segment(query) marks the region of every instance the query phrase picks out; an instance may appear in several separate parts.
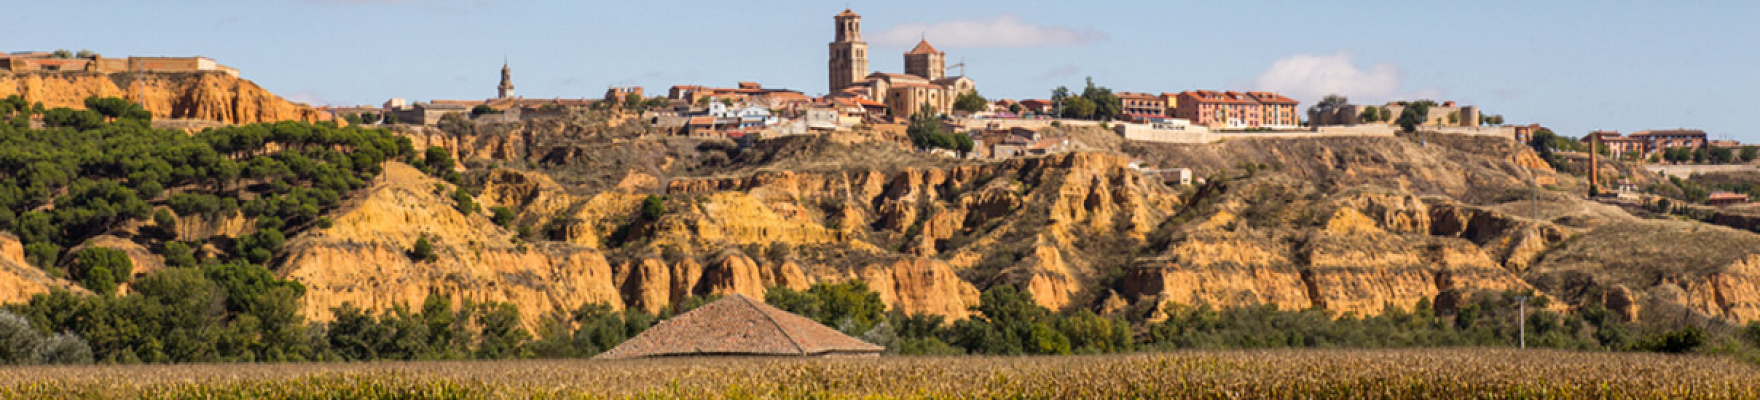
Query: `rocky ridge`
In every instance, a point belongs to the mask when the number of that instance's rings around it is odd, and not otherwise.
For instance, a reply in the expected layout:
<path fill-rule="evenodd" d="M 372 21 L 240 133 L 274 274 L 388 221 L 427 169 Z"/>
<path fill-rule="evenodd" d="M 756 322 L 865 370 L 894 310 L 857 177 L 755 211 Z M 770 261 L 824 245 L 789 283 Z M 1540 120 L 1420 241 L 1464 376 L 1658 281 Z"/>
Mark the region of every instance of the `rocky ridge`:
<path fill-rule="evenodd" d="M 251 81 L 218 72 L 164 73 L 120 73 L 57 72 L 53 73 L 22 73 L 0 74 L 0 97 L 20 95 L 30 102 L 41 102 L 48 108 L 61 107 L 84 109 L 84 99 L 92 96 L 125 98 L 140 104 L 158 119 L 191 119 L 234 124 L 286 121 L 316 122 L 323 118 L 318 111 L 308 106 L 292 103 L 260 87 Z"/>

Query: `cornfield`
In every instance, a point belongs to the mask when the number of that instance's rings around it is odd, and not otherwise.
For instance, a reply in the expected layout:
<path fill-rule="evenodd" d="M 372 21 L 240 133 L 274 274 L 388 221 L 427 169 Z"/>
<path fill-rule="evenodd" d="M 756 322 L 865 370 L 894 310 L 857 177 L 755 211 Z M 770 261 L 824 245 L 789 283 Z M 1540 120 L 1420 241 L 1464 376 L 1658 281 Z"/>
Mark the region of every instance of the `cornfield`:
<path fill-rule="evenodd" d="M 0 398 L 809 398 L 1202 398 L 1760 398 L 1760 369 L 1726 357 L 1497 349 L 1412 349 L 1408 350 L 1325 350 L 1203 351 L 1101 356 L 1031 357 L 903 357 L 802 359 L 788 358 L 687 358 L 620 361 L 556 360 L 475 362 L 448 362 L 30 367 L 0 369 Z"/>

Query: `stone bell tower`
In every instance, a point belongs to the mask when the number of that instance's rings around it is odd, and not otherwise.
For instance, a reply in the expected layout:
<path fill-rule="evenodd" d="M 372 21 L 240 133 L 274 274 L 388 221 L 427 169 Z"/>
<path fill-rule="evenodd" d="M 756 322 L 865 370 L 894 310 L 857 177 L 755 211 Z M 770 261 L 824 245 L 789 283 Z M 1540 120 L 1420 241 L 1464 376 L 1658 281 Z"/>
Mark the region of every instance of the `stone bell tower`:
<path fill-rule="evenodd" d="M 830 43 L 829 78 L 829 93 L 836 93 L 864 79 L 868 71 L 868 60 L 866 56 L 867 44 L 861 40 L 860 27 L 860 16 L 847 9 L 834 17 L 836 28 L 835 41 Z"/>
<path fill-rule="evenodd" d="M 511 81 L 511 76 L 510 69 L 504 61 L 504 65 L 501 71 L 501 78 L 500 83 L 498 86 L 498 94 L 497 98 L 502 99 L 511 98 L 514 94 L 514 87 Z"/>

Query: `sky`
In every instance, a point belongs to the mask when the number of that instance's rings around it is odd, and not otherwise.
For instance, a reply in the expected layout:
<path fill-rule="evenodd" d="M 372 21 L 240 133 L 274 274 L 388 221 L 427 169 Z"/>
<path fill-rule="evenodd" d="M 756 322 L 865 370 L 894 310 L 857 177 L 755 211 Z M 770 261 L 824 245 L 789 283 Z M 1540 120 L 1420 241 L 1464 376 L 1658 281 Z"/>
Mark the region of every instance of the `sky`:
<path fill-rule="evenodd" d="M 827 89 L 827 57 L 834 15 L 847 7 L 862 15 L 871 70 L 903 72 L 902 53 L 924 38 L 947 54 L 948 65 L 959 63 L 988 98 L 1045 98 L 1058 85 L 1079 90 L 1087 76 L 1112 90 L 1158 93 L 1200 89 L 1277 91 L 1310 105 L 1329 92 L 1347 96 L 1354 105 L 1425 98 L 1475 105 L 1512 123 L 1539 123 L 1563 134 L 1580 136 L 1592 130 L 1703 129 L 1714 138 L 1760 142 L 1754 97 L 1760 86 L 1760 1 L 1116 1 L 816 1 L 794 0 L 700 1 L 455 0 L 18 0 L 0 14 L 0 51 L 88 49 L 111 57 L 133 55 L 206 56 L 241 70 L 243 76 L 289 99 L 317 105 L 377 105 L 388 99 L 476 99 L 493 97 L 503 60 L 511 66 L 517 94 L 530 98 L 600 98 L 608 86 L 641 85 L 652 95 L 682 83 L 729 87 L 746 80 L 821 96 Z"/>

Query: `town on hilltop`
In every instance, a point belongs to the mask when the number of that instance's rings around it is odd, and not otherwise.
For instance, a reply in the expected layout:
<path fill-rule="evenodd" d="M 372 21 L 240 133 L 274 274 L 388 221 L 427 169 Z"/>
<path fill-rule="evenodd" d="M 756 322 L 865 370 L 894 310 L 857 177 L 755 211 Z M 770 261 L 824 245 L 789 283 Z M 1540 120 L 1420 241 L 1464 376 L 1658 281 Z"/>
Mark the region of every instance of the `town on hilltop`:
<path fill-rule="evenodd" d="M 575 396 L 570 390 L 650 379 L 667 391 L 580 393 L 578 397 L 834 397 L 1014 395 L 989 386 L 966 390 L 937 376 L 1050 387 L 1005 376 L 1012 370 L 1046 371 L 1042 382 L 1112 380 L 1075 389 L 1020 391 L 1055 398 L 1172 397 L 1206 393 L 1307 393 L 1307 397 L 1341 397 L 1337 384 L 1410 384 L 1389 398 L 1462 398 L 1484 393 L 1696 393 L 1720 376 L 1741 393 L 1760 393 L 1760 367 L 1744 375 L 1716 363 L 1689 377 L 1614 366 L 1760 361 L 1760 203 L 1760 147 L 1727 140 L 1728 115 L 1616 116 L 1560 134 L 1581 112 L 1623 111 L 1618 102 L 1551 103 L 1576 91 L 1505 82 L 1543 93 L 1527 99 L 1488 85 L 1454 95 L 1400 95 L 1402 69 L 1376 67 L 1387 81 L 1348 78 L 1281 59 L 1249 86 L 1170 83 L 1186 77 L 1238 76 L 1227 52 L 1146 50 L 1139 43 L 1040 45 L 1048 35 L 960 34 L 940 22 L 867 31 L 854 9 L 808 10 L 801 23 L 765 26 L 820 31 L 810 42 L 713 37 L 717 53 L 789 52 L 750 61 L 680 50 L 666 35 L 699 35 L 695 30 L 644 31 L 641 37 L 597 35 L 598 24 L 570 24 L 578 49 L 480 34 L 481 48 L 440 35 L 393 49 L 428 56 L 537 46 L 553 66 L 590 65 L 610 77 L 674 59 L 686 75 L 664 71 L 558 98 L 580 80 L 537 75 L 516 56 L 467 68 L 478 83 L 371 42 L 289 41 L 286 45 L 361 47 L 342 70 L 304 70 L 309 55 L 284 46 L 251 57 L 107 57 L 82 49 L 0 54 L 0 366 L 0 397 L 62 398 L 107 393 L 149 396 L 156 386 L 122 375 L 154 366 L 101 367 L 116 374 L 67 383 L 67 369 L 12 368 L 16 364 L 168 364 L 163 385 L 191 390 L 154 397 L 291 397 L 288 386 L 371 384 L 345 374 L 417 378 L 413 385 L 300 397 L 423 396 L 442 381 L 372 370 L 488 368 L 498 380 L 534 374 L 530 396 L 494 387 L 450 397 Z M 1606 359 L 1569 385 L 1507 391 L 1434 372 L 1439 364 L 1510 380 L 1509 367 L 1568 354 Z M 334 360 L 341 380 L 292 372 L 285 383 L 258 384 L 215 366 L 217 383 L 242 388 L 235 396 L 188 384 L 187 364 L 270 362 L 272 371 Z M 1233 384 L 1196 392 L 1182 374 L 1209 380 L 1218 354 L 1249 360 L 1285 354 L 1298 361 L 1225 374 L 1311 386 L 1262 389 Z M 1462 76 L 1535 66 L 1446 46 L 1427 46 L 1446 57 L 1399 53 Z M 1027 95 L 987 96 L 1090 68 L 1056 60 L 1103 52 L 1109 77 L 1039 84 Z M 240 76 L 240 69 L 284 79 L 277 69 L 320 81 L 284 97 Z M 361 86 L 421 81 L 354 107 L 297 102 L 374 89 Z M 1333 374 L 1368 359 L 1434 380 Z M 725 74 L 748 65 L 775 68 L 779 78 L 716 78 L 708 84 L 658 77 Z M 826 373 L 888 378 L 903 370 L 908 384 L 940 387 L 934 391 L 825 379 Z M 531 4 L 526 10 L 575 21 L 603 4 Z M 748 387 L 677 390 L 681 382 L 731 373 Z M 423 87 L 461 84 L 467 94 L 413 98 Z M 456 16 L 486 26 L 527 19 L 460 12 Z M 1606 382 L 1634 370 L 1651 382 L 1610 389 Z M 1204 53 L 1168 68 L 1113 68 Z M 1655 110 L 1705 106 L 1644 97 Z M 290 37 L 287 25 L 253 26 L 269 37 Z M 686 357 L 739 357 L 777 369 Z M 1252 53 L 1276 51 L 1220 40 L 1210 44 Z M 483 32 L 415 18 L 458 36 Z M 230 40 L 218 49 L 259 48 L 257 40 Z M 942 374 L 931 368 L 962 361 L 972 369 Z M 1332 71 L 1361 70 L 1341 52 Z M 649 363 L 687 378 L 628 368 Z M 862 357 L 827 363 L 778 357 Z M 644 24 L 638 13 L 593 14 Z M 1476 367 L 1434 354 L 1491 361 Z M 1034 23 L 1053 33 L 1086 28 Z M 1455 63 L 1471 56 L 1498 68 Z M 530 32 L 561 30 L 537 20 Z"/>
<path fill-rule="evenodd" d="M 1089 82 L 1080 92 L 1058 86 L 1049 98 L 989 99 L 979 96 L 977 80 L 964 75 L 964 63 L 948 65 L 947 56 L 925 37 L 903 55 L 904 72 L 871 71 L 867 43 L 862 40 L 862 16 L 848 9 L 833 16 L 834 35 L 829 45 L 827 94 L 815 97 L 796 89 L 765 87 L 757 82 L 738 82 L 731 87 L 674 84 L 663 93 L 651 93 L 639 86 L 612 86 L 599 98 L 529 98 L 516 95 L 511 65 L 503 64 L 495 97 L 481 100 L 439 99 L 413 102 L 397 97 L 375 106 L 318 106 L 318 119 L 356 124 L 431 127 L 452 116 L 478 123 L 507 123 L 562 116 L 579 109 L 607 109 L 635 115 L 661 132 L 679 136 L 738 139 L 769 138 L 859 130 L 907 134 L 925 151 L 957 158 L 992 159 L 1049 154 L 1084 149 L 1089 145 L 1053 127 L 1092 127 L 1110 131 L 1127 141 L 1187 144 L 1213 143 L 1229 139 L 1388 136 L 1420 129 L 1439 133 L 1499 137 L 1523 143 L 1544 140 L 1565 151 L 1556 157 L 1582 158 L 1591 152 L 1614 159 L 1648 163 L 1650 171 L 1683 177 L 1704 168 L 1672 164 L 1723 164 L 1756 159 L 1755 149 L 1733 140 L 1712 140 L 1705 131 L 1689 129 L 1647 130 L 1625 135 L 1608 131 L 1593 131 L 1575 141 L 1562 139 L 1538 123 L 1507 124 L 1501 115 L 1484 113 L 1479 107 L 1450 101 L 1415 100 L 1373 105 L 1350 104 L 1347 98 L 1332 95 L 1304 110 L 1298 101 L 1275 92 L 1245 90 L 1117 91 Z M 104 57 L 91 52 L 60 50 L 0 53 L 0 70 L 12 73 L 220 72 L 237 78 L 239 71 L 206 57 Z M 184 121 L 178 127 L 212 126 L 198 121 Z M 1190 175 L 1178 167 L 1154 170 Z M 1726 203 L 1733 193 L 1719 192 Z M 1632 189 L 1610 181 L 1610 187 Z"/>

